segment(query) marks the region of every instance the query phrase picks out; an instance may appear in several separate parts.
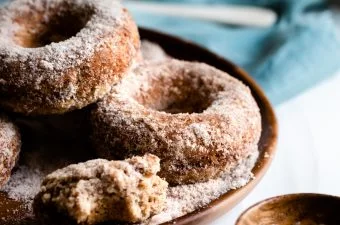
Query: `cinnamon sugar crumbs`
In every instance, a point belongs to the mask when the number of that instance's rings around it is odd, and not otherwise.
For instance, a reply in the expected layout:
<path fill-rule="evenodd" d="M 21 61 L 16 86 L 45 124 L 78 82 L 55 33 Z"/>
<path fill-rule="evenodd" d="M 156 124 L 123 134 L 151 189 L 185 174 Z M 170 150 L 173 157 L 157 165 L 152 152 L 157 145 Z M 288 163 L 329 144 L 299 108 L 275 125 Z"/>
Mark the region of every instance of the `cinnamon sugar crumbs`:
<path fill-rule="evenodd" d="M 161 213 L 149 219 L 144 225 L 154 225 L 169 221 L 194 211 L 208 204 L 230 190 L 236 189 L 242 187 L 248 183 L 251 179 L 255 179 L 251 171 L 258 157 L 258 153 L 257 151 L 247 158 L 243 160 L 233 169 L 216 179 L 212 179 L 206 182 L 187 185 L 182 185 L 168 188 L 166 209 Z"/>
<path fill-rule="evenodd" d="M 3 188 L 1 191 L 7 193 L 8 197 L 14 200 L 22 202 L 24 206 L 27 210 L 27 217 L 33 216 L 32 202 L 36 194 L 39 192 L 41 183 L 46 175 L 51 172 L 61 167 L 61 165 L 59 162 L 53 163 L 47 165 L 42 163 L 46 162 L 45 154 L 39 151 L 34 152 L 26 152 L 21 155 L 21 160 L 19 165 L 12 175 L 9 181 Z M 61 155 L 61 159 L 66 161 L 64 163 L 69 163 L 73 162 L 62 156 Z"/>
<path fill-rule="evenodd" d="M 9 198 L 16 200 L 24 202 L 24 204 L 30 205 L 33 200 L 34 196 L 39 192 L 39 188 L 42 181 L 44 175 L 43 171 L 40 170 L 36 168 L 31 168 L 27 166 L 23 165 L 24 166 L 20 166 L 16 172 L 14 172 L 9 182 L 3 189 L 3 191 L 7 193 Z"/>
<path fill-rule="evenodd" d="M 206 205 L 223 194 L 230 190 L 242 187 L 254 178 L 251 171 L 259 153 L 257 152 L 242 161 L 233 169 L 216 179 L 209 180 L 208 182 L 177 186 L 168 188 L 166 206 L 165 210 L 145 221 L 142 225 L 156 225 L 182 216 Z M 23 202 L 28 208 L 28 216 L 32 216 L 32 209 L 31 205 L 34 197 L 39 191 L 40 185 L 44 177 L 54 169 L 62 167 L 60 164 L 51 164 L 47 167 L 44 163 L 43 154 L 36 152 L 30 152 L 24 157 L 28 160 L 23 163 L 13 175 L 10 181 L 3 190 L 7 193 L 10 198 Z M 63 159 L 72 163 L 72 160 L 65 158 L 65 155 Z"/>

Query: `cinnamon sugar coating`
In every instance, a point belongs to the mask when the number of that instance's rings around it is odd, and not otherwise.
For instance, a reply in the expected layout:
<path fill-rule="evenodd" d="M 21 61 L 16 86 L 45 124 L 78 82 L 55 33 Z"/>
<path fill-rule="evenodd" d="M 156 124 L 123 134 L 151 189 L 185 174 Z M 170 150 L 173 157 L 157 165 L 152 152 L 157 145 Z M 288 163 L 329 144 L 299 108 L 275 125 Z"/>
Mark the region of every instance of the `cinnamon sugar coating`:
<path fill-rule="evenodd" d="M 6 184 L 10 177 L 11 171 L 15 165 L 18 159 L 21 146 L 21 140 L 18 128 L 11 122 L 10 122 L 6 116 L 0 115 L 0 189 Z"/>
<path fill-rule="evenodd" d="M 122 161 L 110 161 L 102 159 L 91 160 L 86 162 L 72 165 L 56 171 L 47 176 L 44 180 L 40 192 L 35 199 L 35 212 L 44 224 L 76 224 L 88 225 L 107 221 L 140 222 L 162 211 L 165 206 L 167 183 L 155 174 L 160 170 L 160 163 L 159 158 L 150 154 L 140 157 L 135 157 Z"/>
<path fill-rule="evenodd" d="M 8 110 L 26 114 L 58 114 L 83 107 L 98 100 L 110 91 L 112 85 L 118 82 L 130 67 L 134 61 L 140 45 L 138 30 L 134 22 L 126 10 L 121 5 L 119 1 L 109 0 L 56 0 L 52 1 L 46 0 L 14 0 L 0 9 L 0 105 Z"/>
<path fill-rule="evenodd" d="M 113 87 L 112 92 L 99 103 L 92 113 L 93 139 L 94 145 L 101 157 L 122 159 L 135 155 L 150 153 L 157 155 L 161 160 L 161 174 L 170 184 L 185 184 L 206 181 L 228 171 L 245 158 L 257 151 L 257 146 L 261 132 L 261 118 L 259 109 L 248 87 L 229 75 L 206 64 L 173 60 L 169 60 L 162 63 L 141 65 L 128 75 L 117 85 Z"/>
<path fill-rule="evenodd" d="M 168 54 L 163 50 L 161 46 L 156 43 L 148 41 L 149 40 L 142 40 L 141 43 L 141 52 L 143 60 L 154 63 L 157 62 L 161 62 L 171 58 L 169 57 L 171 56 L 166 55 Z"/>

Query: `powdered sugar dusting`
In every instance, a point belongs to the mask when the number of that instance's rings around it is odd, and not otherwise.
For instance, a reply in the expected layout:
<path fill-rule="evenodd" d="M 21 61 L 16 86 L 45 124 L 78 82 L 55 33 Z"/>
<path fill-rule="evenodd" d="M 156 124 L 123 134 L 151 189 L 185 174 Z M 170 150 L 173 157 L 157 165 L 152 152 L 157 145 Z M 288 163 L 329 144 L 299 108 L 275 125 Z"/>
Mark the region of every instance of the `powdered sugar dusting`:
<path fill-rule="evenodd" d="M 57 157 L 55 161 L 51 162 L 48 159 L 46 151 L 49 149 L 45 147 L 43 148 L 25 152 L 21 155 L 21 159 L 18 167 L 11 177 L 8 183 L 4 186 L 2 190 L 7 194 L 9 198 L 22 202 L 27 210 L 27 217 L 33 216 L 32 202 L 35 196 L 39 192 L 41 183 L 46 175 L 59 168 L 65 165 L 73 163 L 74 161 L 69 159 L 67 156 L 61 154 Z"/>
<path fill-rule="evenodd" d="M 98 100 L 108 93 L 113 85 L 119 81 L 131 65 L 140 47 L 139 36 L 136 25 L 127 11 L 118 0 L 58 0 L 54 1 L 46 0 L 13 0 L 0 10 L 0 105 L 8 110 L 27 114 L 59 114 L 76 109 L 82 108 Z"/>
<path fill-rule="evenodd" d="M 40 170 L 39 169 L 26 166 L 22 166 L 18 168 L 18 169 L 12 176 L 9 182 L 3 189 L 7 194 L 8 192 L 8 197 L 22 202 L 28 205 L 30 205 L 33 200 L 34 196 L 38 193 L 40 189 L 40 185 L 44 176 L 44 173 Z"/>
<path fill-rule="evenodd" d="M 1 9 L 0 26 L 0 41 L 3 43 L 0 45 L 1 57 L 4 57 L 7 63 L 31 62 L 31 70 L 39 70 L 39 66 L 49 70 L 49 79 L 57 78 L 65 70 L 79 65 L 92 56 L 97 49 L 104 44 L 104 37 L 111 33 L 120 22 L 120 15 L 122 11 L 122 7 L 119 1 L 111 0 L 100 0 L 96 1 L 86 0 L 58 0 L 54 1 L 38 0 L 14 0 Z M 32 10 L 42 13 L 45 21 L 48 22 L 51 11 L 61 7 L 70 7 L 74 10 L 87 10 L 90 15 L 90 18 L 82 29 L 74 36 L 64 41 L 58 43 L 54 43 L 38 48 L 25 48 L 20 46 L 14 42 L 14 35 L 22 29 L 21 25 L 14 20 L 18 15 L 32 12 Z M 27 79 L 45 74 L 32 73 L 23 75 Z"/>
<path fill-rule="evenodd" d="M 8 119 L 3 116 L 1 116 L 0 121 L 0 188 L 9 178 L 12 168 L 14 167 L 18 157 L 20 149 L 21 144 L 20 137 L 18 130 L 13 123 L 11 123 Z"/>
<path fill-rule="evenodd" d="M 194 123 L 189 126 L 189 129 L 193 129 L 192 130 L 198 139 L 202 140 L 204 145 L 206 146 L 210 146 L 208 145 L 211 144 L 212 139 L 208 131 L 212 128 L 209 125 L 201 123 Z"/>
<path fill-rule="evenodd" d="M 18 135 L 17 133 L 17 129 L 14 124 L 10 122 L 2 117 L 0 119 L 0 140 L 1 138 L 0 145 L 0 149 L 9 148 L 9 146 L 8 146 L 14 138 Z"/>
<path fill-rule="evenodd" d="M 151 42 L 147 40 L 142 40 L 141 43 L 141 50 L 143 59 L 148 61 L 151 62 L 161 62 L 165 60 L 170 58 L 165 52 L 158 44 Z"/>
<path fill-rule="evenodd" d="M 27 218 L 32 218 L 32 200 L 39 191 L 41 182 L 46 175 L 56 170 L 72 164 L 89 160 L 95 158 L 85 138 L 86 131 L 79 136 L 73 137 L 69 132 L 77 132 L 78 128 L 71 128 L 67 121 L 59 120 L 53 121 L 59 124 L 68 123 L 68 133 L 61 132 L 60 127 L 30 119 L 29 121 L 17 121 L 30 127 L 29 132 L 29 148 L 24 148 L 21 155 L 18 167 L 14 172 L 9 182 L 3 189 L 10 198 L 20 201 L 24 203 L 23 207 L 27 208 Z M 172 186 L 168 188 L 167 195 L 166 208 L 160 213 L 152 217 L 142 225 L 155 225 L 176 218 L 203 207 L 229 190 L 242 187 L 253 178 L 251 171 L 258 156 L 257 146 L 255 146 L 250 155 L 241 160 L 230 169 L 226 171 L 219 177 L 203 183 L 198 183 L 187 185 Z M 192 124 L 199 137 L 205 137 L 205 131 L 209 128 L 203 123 Z M 159 170 L 159 166 L 151 169 L 152 171 Z M 71 136 L 72 144 L 70 144 L 70 136 Z M 146 166 L 141 163 L 140 167 Z M 79 114 L 75 114 L 78 119 Z M 86 129 L 82 127 L 78 129 Z"/>
<path fill-rule="evenodd" d="M 216 179 L 212 179 L 206 182 L 187 185 L 182 185 L 169 188 L 167 196 L 167 207 L 163 212 L 153 217 L 148 221 L 143 224 L 154 225 L 169 221 L 194 211 L 205 206 L 222 195 L 230 190 L 236 189 L 245 186 L 254 177 L 251 171 L 258 156 L 258 151 L 256 151 L 251 155 L 242 161 L 230 171 Z"/>
<path fill-rule="evenodd" d="M 149 152 L 161 158 L 162 162 L 162 174 L 170 184 L 180 184 L 202 182 L 219 175 L 222 170 L 233 165 L 252 151 L 257 144 L 261 134 L 261 116 L 257 105 L 248 88 L 239 81 L 225 73 L 206 64 L 169 59 L 161 63 L 150 63 L 136 68 L 134 72 L 123 78 L 120 83 L 114 86 L 111 93 L 100 102 L 92 114 L 93 138 L 97 150 L 104 158 L 124 158 Z"/>

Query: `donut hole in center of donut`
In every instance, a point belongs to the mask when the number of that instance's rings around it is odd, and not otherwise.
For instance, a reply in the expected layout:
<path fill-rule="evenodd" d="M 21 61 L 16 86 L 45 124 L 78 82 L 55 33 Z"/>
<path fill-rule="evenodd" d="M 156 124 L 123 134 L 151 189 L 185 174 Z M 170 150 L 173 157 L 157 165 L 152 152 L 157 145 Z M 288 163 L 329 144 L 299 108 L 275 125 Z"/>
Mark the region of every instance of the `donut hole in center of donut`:
<path fill-rule="evenodd" d="M 168 79 L 161 79 L 151 83 L 147 91 L 143 91 L 136 93 L 135 98 L 138 102 L 148 108 L 155 110 L 172 114 L 187 113 L 201 113 L 211 105 L 214 99 L 214 93 L 218 92 L 222 87 L 214 86 L 209 80 L 200 78 L 202 77 L 182 76 L 175 76 Z"/>
<path fill-rule="evenodd" d="M 171 99 L 166 99 L 168 100 L 164 106 L 159 108 L 154 108 L 158 111 L 161 111 L 172 114 L 185 113 L 190 113 L 188 114 L 195 113 L 201 113 L 206 109 L 207 109 L 210 104 L 210 100 L 205 97 L 207 96 L 203 96 L 203 98 L 201 98 L 193 93 L 188 93 L 188 95 L 182 98 L 182 97 L 173 100 Z"/>
<path fill-rule="evenodd" d="M 48 45 L 52 43 L 56 43 L 64 41 L 76 35 L 86 24 L 89 20 L 93 12 L 88 9 L 83 9 L 75 8 L 71 6 L 64 6 L 62 7 L 48 10 L 47 12 L 36 12 L 32 11 L 25 14 L 21 15 L 14 19 L 14 20 L 20 27 L 14 36 L 14 42 L 19 45 L 26 48 L 33 48 L 42 47 Z"/>

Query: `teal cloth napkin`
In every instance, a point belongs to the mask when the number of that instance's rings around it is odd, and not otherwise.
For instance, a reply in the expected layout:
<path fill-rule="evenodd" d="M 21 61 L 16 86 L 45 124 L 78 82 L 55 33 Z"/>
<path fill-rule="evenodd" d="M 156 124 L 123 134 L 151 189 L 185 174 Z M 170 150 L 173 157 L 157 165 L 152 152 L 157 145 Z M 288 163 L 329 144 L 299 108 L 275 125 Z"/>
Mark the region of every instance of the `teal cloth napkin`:
<path fill-rule="evenodd" d="M 221 24 L 196 20 L 154 15 L 133 11 L 133 14 L 139 25 L 156 29 L 186 38 L 198 43 L 234 62 L 244 68 L 264 89 L 267 95 L 275 105 L 289 99 L 335 73 L 340 67 L 340 40 L 337 34 L 337 29 L 331 18 L 331 14 L 326 3 L 321 0 L 204 0 L 174 0 L 170 2 L 183 2 L 194 4 L 215 4 L 245 4 L 269 7 L 278 12 L 280 19 L 273 27 L 264 29 L 260 28 L 233 27 Z M 164 3 L 171 0 L 163 0 Z"/>

